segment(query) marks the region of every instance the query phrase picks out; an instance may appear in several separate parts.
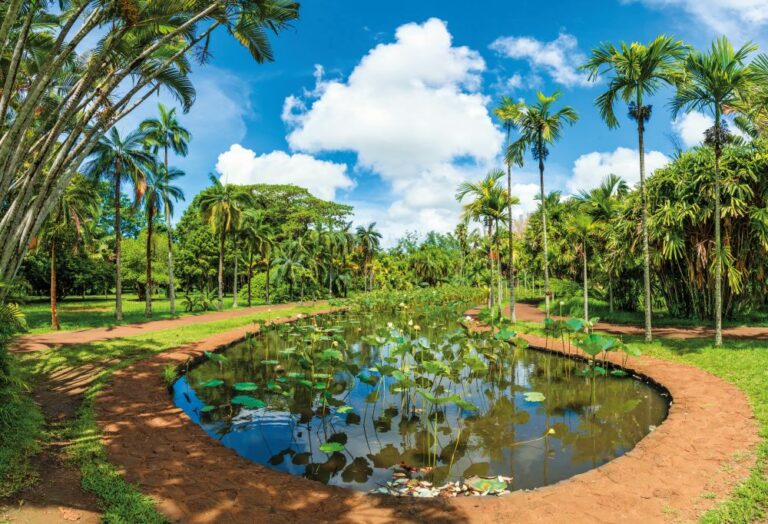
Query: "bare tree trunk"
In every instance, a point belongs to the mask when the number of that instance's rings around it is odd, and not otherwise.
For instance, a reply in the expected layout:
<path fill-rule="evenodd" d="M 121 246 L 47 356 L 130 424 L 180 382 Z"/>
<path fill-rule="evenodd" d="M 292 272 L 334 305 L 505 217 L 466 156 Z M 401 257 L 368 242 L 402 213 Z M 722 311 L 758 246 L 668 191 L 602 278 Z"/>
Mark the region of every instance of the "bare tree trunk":
<path fill-rule="evenodd" d="M 544 184 L 544 164 L 543 159 L 540 155 L 539 162 L 540 184 L 541 208 L 542 221 L 543 243 L 543 259 L 544 281 L 545 307 L 545 314 L 547 318 L 550 316 L 550 296 L 549 275 L 548 252 L 547 221 Z"/>
<path fill-rule="evenodd" d="M 652 342 L 652 308 L 651 293 L 649 236 L 647 224 L 648 220 L 648 204 L 647 191 L 645 179 L 645 162 L 644 139 L 644 125 L 641 110 L 638 120 L 638 138 L 639 152 L 640 174 L 640 186 L 642 201 L 642 225 L 643 247 L 644 279 L 644 298 L 645 320 L 645 329 L 644 338 L 647 343 Z M 637 107 L 642 108 L 640 99 Z"/>
<path fill-rule="evenodd" d="M 720 176 L 719 164 L 720 154 L 720 145 L 719 142 L 715 144 L 715 211 L 714 215 L 715 227 L 715 254 L 716 258 L 715 263 L 715 347 L 722 347 L 722 309 L 723 305 L 722 286 L 722 251 L 720 197 L 721 199 Z M 720 131 L 719 112 L 716 112 L 716 117 L 715 124 L 717 141 L 720 137 Z"/>
<path fill-rule="evenodd" d="M 152 294 L 153 290 L 152 277 L 152 247 L 153 233 L 154 207 L 151 203 L 148 207 L 148 216 L 146 250 L 146 277 L 145 318 L 152 318 Z"/>
<path fill-rule="evenodd" d="M 50 294 L 51 316 L 51 328 L 54 330 L 60 330 L 60 325 L 58 316 L 57 301 L 57 284 L 56 261 L 55 241 L 51 241 L 50 258 Z"/>
<path fill-rule="evenodd" d="M 169 196 L 166 191 L 164 200 L 166 227 L 167 231 L 168 257 L 168 286 L 169 294 L 170 314 L 172 317 L 176 316 L 175 289 L 174 277 L 173 254 L 172 221 L 169 202 Z M 166 186 L 168 185 L 169 166 L 168 153 L 168 149 L 166 145 L 165 150 L 165 164 Z"/>
<path fill-rule="evenodd" d="M 488 305 L 489 309 L 492 309 L 494 304 L 494 293 L 493 289 L 494 283 L 494 274 L 493 251 L 492 226 L 492 223 L 489 219 L 488 224 L 488 260 L 490 271 L 489 293 L 488 296 Z"/>
<path fill-rule="evenodd" d="M 252 288 L 253 266 L 253 248 L 251 247 L 249 251 L 248 279 L 248 289 L 247 306 L 250 308 L 252 305 Z"/>
<path fill-rule="evenodd" d="M 266 283 L 265 281 L 266 299 L 266 303 L 270 305 L 270 278 L 271 260 L 269 256 L 267 256 Z"/>
<path fill-rule="evenodd" d="M 586 238 L 582 247 L 583 263 L 583 283 L 584 315 L 584 319 L 585 323 L 589 323 L 589 304 L 588 281 L 587 254 Z"/>
<path fill-rule="evenodd" d="M 233 236 L 234 244 L 234 267 L 233 290 L 233 302 L 232 307 L 234 308 L 238 307 L 238 257 L 239 259 L 238 247 L 236 239 L 236 236 Z"/>
<path fill-rule="evenodd" d="M 122 287 L 121 264 L 121 175 L 119 162 L 116 163 L 115 182 L 115 262 L 116 266 L 115 279 L 115 317 L 116 321 L 123 321 L 122 302 Z"/>
<path fill-rule="evenodd" d="M 612 276 L 610 272 L 608 276 L 609 278 L 609 312 L 613 314 L 614 308 L 613 289 L 612 280 Z"/>
<path fill-rule="evenodd" d="M 514 265 L 513 225 L 513 216 L 511 200 L 512 196 L 511 162 L 507 161 L 507 187 L 510 200 L 508 207 L 508 251 L 510 302 L 510 319 L 512 323 L 516 322 L 515 286 Z M 511 128 L 507 126 L 507 147 L 509 147 L 510 141 L 510 134 Z"/>
<path fill-rule="evenodd" d="M 220 237 L 220 245 L 219 256 L 217 289 L 218 309 L 221 310 L 223 309 L 223 287 L 224 283 L 223 279 L 224 269 L 224 262 L 225 240 L 225 232 L 223 228 Z"/>

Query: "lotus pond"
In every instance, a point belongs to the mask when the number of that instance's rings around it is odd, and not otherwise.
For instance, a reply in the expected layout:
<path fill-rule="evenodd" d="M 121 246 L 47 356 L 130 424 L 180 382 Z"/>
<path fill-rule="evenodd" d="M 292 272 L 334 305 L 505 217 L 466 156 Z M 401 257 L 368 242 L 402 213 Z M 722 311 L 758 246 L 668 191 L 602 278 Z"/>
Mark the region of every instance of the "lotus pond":
<path fill-rule="evenodd" d="M 627 452 L 666 417 L 670 400 L 665 393 L 640 380 L 619 372 L 598 374 L 585 362 L 526 348 L 506 329 L 495 335 L 468 332 L 454 313 L 414 317 L 405 310 L 395 313 L 339 313 L 266 328 L 220 354 L 207 354 L 206 360 L 188 370 L 173 386 L 174 401 L 211 436 L 247 459 L 273 469 L 356 490 L 386 492 L 410 479 L 421 480 L 420 486 L 444 486 L 449 482 L 475 483 L 484 478 L 496 478 L 490 489 L 509 490 L 546 486 L 601 465 Z"/>

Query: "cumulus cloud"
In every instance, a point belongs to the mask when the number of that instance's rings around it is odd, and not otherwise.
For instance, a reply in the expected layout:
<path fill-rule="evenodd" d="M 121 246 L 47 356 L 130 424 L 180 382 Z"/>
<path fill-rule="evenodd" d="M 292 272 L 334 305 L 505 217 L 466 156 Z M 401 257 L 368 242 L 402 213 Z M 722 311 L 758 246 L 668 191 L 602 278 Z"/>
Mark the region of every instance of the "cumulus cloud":
<path fill-rule="evenodd" d="M 353 187 L 354 183 L 347 175 L 347 165 L 320 160 L 305 154 L 288 154 L 282 151 L 277 151 L 257 156 L 255 152 L 234 143 L 227 151 L 219 155 L 216 169 L 224 183 L 245 185 L 261 183 L 282 184 L 294 184 L 307 189 L 316 197 L 327 200 L 334 200 L 337 190 L 347 190 Z"/>
<path fill-rule="evenodd" d="M 640 2 L 646 5 L 657 8 L 676 7 L 683 9 L 699 21 L 705 24 L 718 34 L 743 35 L 748 36 L 754 34 L 754 31 L 768 25 L 768 3 L 764 0 L 625 0 L 625 3 Z"/>
<path fill-rule="evenodd" d="M 637 150 L 621 147 L 612 152 L 592 152 L 581 156 L 574 162 L 572 178 L 567 182 L 567 188 L 572 194 L 583 190 L 587 191 L 598 186 L 607 175 L 614 174 L 621 177 L 631 186 L 639 182 L 639 155 Z M 670 160 L 666 155 L 657 151 L 648 151 L 645 156 L 646 174 L 650 175 L 653 171 L 666 165 Z"/>
<path fill-rule="evenodd" d="M 422 24 L 410 23 L 397 28 L 394 42 L 379 44 L 367 53 L 346 79 L 327 79 L 320 68 L 316 69 L 316 88 L 284 100 L 283 119 L 290 128 L 287 140 L 292 150 L 313 154 L 324 152 L 352 152 L 356 154 L 358 167 L 375 172 L 390 184 L 395 202 L 387 208 L 392 232 L 399 228 L 399 234 L 409 229 L 446 231 L 453 228 L 458 217 L 459 207 L 453 200 L 457 183 L 467 178 L 477 178 L 494 162 L 503 142 L 503 134 L 495 127 L 487 107 L 489 99 L 478 91 L 486 65 L 479 53 L 465 46 L 454 46 L 445 21 L 431 19 Z"/>
<path fill-rule="evenodd" d="M 673 130 L 678 134 L 686 147 L 692 147 L 700 144 L 704 139 L 704 135 L 706 130 L 713 126 L 714 119 L 700 112 L 695 111 L 683 115 L 675 119 L 672 123 Z"/>
<path fill-rule="evenodd" d="M 561 33 L 555 41 L 543 42 L 531 37 L 500 37 L 491 44 L 491 49 L 506 57 L 519 60 L 526 60 L 534 72 L 545 72 L 557 83 L 567 86 L 588 86 L 592 84 L 586 74 L 577 71 L 577 66 L 585 62 L 587 57 L 579 50 L 577 38 L 567 33 Z"/>

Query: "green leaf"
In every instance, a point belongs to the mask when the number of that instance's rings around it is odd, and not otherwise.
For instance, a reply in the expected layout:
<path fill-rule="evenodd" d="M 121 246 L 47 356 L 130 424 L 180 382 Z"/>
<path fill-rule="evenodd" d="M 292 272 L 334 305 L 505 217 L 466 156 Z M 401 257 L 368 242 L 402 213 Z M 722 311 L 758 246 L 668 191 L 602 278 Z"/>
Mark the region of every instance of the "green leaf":
<path fill-rule="evenodd" d="M 279 361 L 277 360 L 270 359 L 268 360 L 263 360 L 260 362 L 264 365 L 275 365 L 279 364 Z"/>
<path fill-rule="evenodd" d="M 339 407 L 336 411 L 338 412 L 336 413 L 344 414 L 353 411 L 353 409 L 351 406 L 347 405 Z"/>
<path fill-rule="evenodd" d="M 504 328 L 495 334 L 494 337 L 499 340 L 508 341 L 513 338 L 518 334 L 514 331 Z"/>
<path fill-rule="evenodd" d="M 231 403 L 234 405 L 241 405 L 247 408 L 254 409 L 259 409 L 265 407 L 266 403 L 261 400 L 251 396 L 245 395 L 240 395 L 232 398 Z"/>
<path fill-rule="evenodd" d="M 320 451 L 330 454 L 330 453 L 343 452 L 345 449 L 345 445 L 341 443 L 337 442 L 327 442 L 319 446 Z"/>
<path fill-rule="evenodd" d="M 234 384 L 233 388 L 237 391 L 241 392 L 254 391 L 258 389 L 257 383 L 249 382 L 243 382 Z"/>
<path fill-rule="evenodd" d="M 217 409 L 217 407 L 215 406 L 209 405 L 205 405 L 199 410 L 203 413 L 206 413 L 211 412 Z"/>
<path fill-rule="evenodd" d="M 530 391 L 524 393 L 524 400 L 528 402 L 540 402 L 544 401 L 546 397 L 540 392 Z"/>
<path fill-rule="evenodd" d="M 508 489 L 508 483 L 497 478 L 491 478 L 487 479 L 481 478 L 467 479 L 467 485 L 476 490 L 484 492 L 489 491 L 502 491 Z"/>
<path fill-rule="evenodd" d="M 217 387 L 223 385 L 224 381 L 220 379 L 211 379 L 207 381 L 202 383 L 201 386 L 207 388 Z"/>
<path fill-rule="evenodd" d="M 622 377 L 627 375 L 627 373 L 625 371 L 616 369 L 618 370 L 615 370 L 611 371 L 611 375 L 618 377 Z"/>

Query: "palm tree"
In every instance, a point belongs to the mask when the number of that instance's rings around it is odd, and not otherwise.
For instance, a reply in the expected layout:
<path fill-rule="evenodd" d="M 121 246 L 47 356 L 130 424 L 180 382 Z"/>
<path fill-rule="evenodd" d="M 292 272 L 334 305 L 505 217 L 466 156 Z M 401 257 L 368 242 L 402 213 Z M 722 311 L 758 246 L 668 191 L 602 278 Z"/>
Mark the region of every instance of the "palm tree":
<path fill-rule="evenodd" d="M 204 190 L 201 194 L 199 204 L 204 220 L 207 221 L 212 231 L 219 236 L 219 257 L 217 286 L 218 310 L 223 309 L 223 290 L 225 242 L 228 234 L 234 231 L 240 221 L 243 209 L 249 200 L 249 195 L 239 187 L 229 184 L 223 184 L 216 176 L 210 175 L 212 186 Z"/>
<path fill-rule="evenodd" d="M 294 285 L 298 279 L 302 277 L 304 269 L 304 258 L 303 247 L 297 240 L 291 240 L 284 243 L 281 247 L 279 255 L 274 262 L 276 263 L 278 278 L 289 283 L 289 301 L 293 299 L 293 295 Z"/>
<path fill-rule="evenodd" d="M 491 208 L 494 201 L 498 204 L 499 180 L 504 177 L 504 172 L 498 168 L 489 172 L 484 179 L 478 182 L 463 182 L 459 185 L 456 196 L 457 201 L 462 202 L 466 197 L 471 196 L 473 200 L 464 205 L 462 218 L 476 220 L 484 226 L 488 243 L 488 261 L 490 273 L 488 304 L 489 309 L 494 306 L 494 295 L 493 288 L 494 282 L 493 271 L 493 231 L 495 212 L 498 212 L 498 206 L 495 210 Z"/>
<path fill-rule="evenodd" d="M 640 188 L 642 203 L 642 219 L 644 282 L 645 342 L 652 342 L 652 311 L 650 269 L 650 258 L 648 228 L 648 208 L 645 178 L 645 151 L 644 136 L 645 126 L 651 117 L 652 105 L 646 105 L 646 98 L 656 93 L 662 86 L 674 84 L 680 77 L 678 65 L 688 52 L 688 47 L 680 40 L 661 35 L 647 45 L 634 42 L 630 44 L 622 42 L 619 49 L 609 43 L 604 43 L 592 51 L 592 58 L 581 67 L 588 71 L 591 80 L 597 80 L 601 74 L 612 73 L 607 91 L 596 99 L 596 105 L 609 128 L 615 128 L 620 125 L 614 111 L 615 102 L 619 99 L 629 105 L 629 116 L 637 124 L 640 179 Z"/>
<path fill-rule="evenodd" d="M 565 125 L 573 125 L 578 119 L 578 115 L 572 107 L 566 106 L 552 113 L 552 106 L 560 96 L 559 91 L 547 97 L 541 92 L 537 92 L 537 104 L 521 106 L 515 122 L 521 136 L 507 148 L 506 158 L 508 163 L 517 162 L 522 158 L 526 150 L 530 150 L 534 159 L 538 160 L 539 167 L 542 225 L 542 233 L 544 260 L 543 268 L 544 274 L 545 309 L 547 318 L 550 314 L 550 297 L 546 207 L 545 202 L 544 175 L 545 161 L 549 154 L 549 146 L 560 140 Z"/>
<path fill-rule="evenodd" d="M 373 284 L 372 274 L 370 271 L 371 263 L 374 255 L 380 248 L 380 241 L 382 237 L 381 233 L 375 229 L 377 224 L 373 222 L 366 226 L 358 226 L 356 230 L 356 239 L 363 256 L 364 289 L 366 292 L 372 290 Z"/>
<path fill-rule="evenodd" d="M 514 273 L 514 254 L 513 231 L 514 225 L 512 211 L 512 193 L 511 170 L 512 163 L 522 166 L 523 162 L 522 156 L 515 158 L 507 157 L 505 161 L 507 169 L 507 190 L 510 198 L 508 204 L 508 253 L 509 275 L 510 299 L 510 320 L 514 323 L 516 319 L 515 292 Z M 508 150 L 511 143 L 511 132 L 515 127 L 515 123 L 519 118 L 523 104 L 519 102 L 515 102 L 510 98 L 506 96 L 502 98 L 500 105 L 494 109 L 495 116 L 501 121 L 506 133 L 506 146 Z"/>
<path fill-rule="evenodd" d="M 145 210 L 147 217 L 146 268 L 145 317 L 150 318 L 152 314 L 152 295 L 153 291 L 152 264 L 153 237 L 155 217 L 159 215 L 162 208 L 166 214 L 173 214 L 173 201 L 185 200 L 182 189 L 170 183 L 184 176 L 184 171 L 173 168 L 166 174 L 164 164 L 156 164 L 154 169 L 147 172 L 146 183 L 146 191 L 144 195 Z M 169 286 L 171 281 L 169 273 Z M 167 234 L 170 236 L 170 229 Z M 169 245 L 170 250 L 173 245 Z"/>
<path fill-rule="evenodd" d="M 169 151 L 173 151 L 175 155 L 184 156 L 188 155 L 188 143 L 191 139 L 191 133 L 179 124 L 176 115 L 176 108 L 169 109 L 161 103 L 158 106 L 159 118 L 144 120 L 140 125 L 140 129 L 145 133 L 147 145 L 151 147 L 156 155 L 161 148 L 163 152 L 163 162 L 166 175 L 170 173 L 169 162 Z M 170 312 L 171 316 L 175 316 L 176 312 L 173 261 L 172 216 L 172 212 L 166 207 L 164 211 L 166 222 L 168 249 L 168 275 Z M 171 194 L 164 197 L 165 202 L 170 202 Z M 166 184 L 170 183 L 166 179 Z"/>
<path fill-rule="evenodd" d="M 116 266 L 115 281 L 115 318 L 118 322 L 123 320 L 122 303 L 121 246 L 121 218 L 120 211 L 122 194 L 121 189 L 124 180 L 129 182 L 133 185 L 135 202 L 139 202 L 146 188 L 146 172 L 153 164 L 153 156 L 144 149 L 144 134 L 139 131 L 133 131 L 123 138 L 115 127 L 110 132 L 101 137 L 94 149 L 90 160 L 85 166 L 84 173 L 93 178 L 102 178 L 114 185 L 115 225 L 115 249 L 114 253 Z"/>
<path fill-rule="evenodd" d="M 92 181 L 84 179 L 81 175 L 76 175 L 56 204 L 55 208 L 43 227 L 36 243 L 47 245 L 50 259 L 50 287 L 51 329 L 60 330 L 60 324 L 58 316 L 57 300 L 58 296 L 56 258 L 57 248 L 61 248 L 64 240 L 69 234 L 75 234 L 75 249 L 83 237 L 87 238 L 88 230 L 87 223 L 95 221 L 99 213 L 100 196 L 98 188 Z"/>
<path fill-rule="evenodd" d="M 672 110 L 675 117 L 682 111 L 709 111 L 714 118 L 714 127 L 707 131 L 706 143 L 712 147 L 715 159 L 714 174 L 715 196 L 714 211 L 715 235 L 715 345 L 719 347 L 722 343 L 722 280 L 723 256 L 721 235 L 720 172 L 720 159 L 723 147 L 728 140 L 727 126 L 722 118 L 726 110 L 734 112 L 738 110 L 741 102 L 749 98 L 749 94 L 758 78 L 757 71 L 746 62 L 750 54 L 757 50 L 757 46 L 751 43 L 744 44 L 737 52 L 727 38 L 723 37 L 713 42 L 708 53 L 692 51 L 687 57 L 684 63 L 684 81 L 680 83 L 671 104 Z"/>
<path fill-rule="evenodd" d="M 582 212 L 571 216 L 569 221 L 566 225 L 566 229 L 569 234 L 573 236 L 576 241 L 578 250 L 582 256 L 583 274 L 583 295 L 584 321 L 589 323 L 589 304 L 588 281 L 588 256 L 587 252 L 590 239 L 598 225 L 590 215 Z"/>
<path fill-rule="evenodd" d="M 254 254 L 258 253 L 266 265 L 266 281 L 265 285 L 266 295 L 266 302 L 269 303 L 269 282 L 271 262 L 271 254 L 275 244 L 274 232 L 269 223 L 265 220 L 262 212 L 254 209 L 248 209 L 243 213 L 241 227 L 249 254 L 248 273 L 248 295 L 247 302 L 249 308 L 252 304 L 252 293 L 251 282 L 253 274 L 254 260 L 253 262 Z"/>

